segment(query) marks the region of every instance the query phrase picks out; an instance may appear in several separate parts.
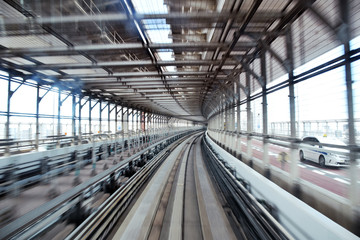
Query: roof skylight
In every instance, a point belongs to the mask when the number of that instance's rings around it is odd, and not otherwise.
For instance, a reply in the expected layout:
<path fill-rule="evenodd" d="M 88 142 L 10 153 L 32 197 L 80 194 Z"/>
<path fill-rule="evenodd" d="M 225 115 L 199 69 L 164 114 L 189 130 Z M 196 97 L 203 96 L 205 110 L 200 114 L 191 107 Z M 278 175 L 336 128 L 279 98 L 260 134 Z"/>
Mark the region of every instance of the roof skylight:
<path fill-rule="evenodd" d="M 171 33 L 170 26 L 167 24 L 165 19 L 153 19 L 149 20 L 142 20 L 143 25 L 143 29 L 145 29 L 145 33 L 147 36 L 149 41 L 153 43 L 173 43 L 172 39 L 168 37 Z M 168 9 L 163 0 L 132 0 L 133 5 L 137 13 L 146 14 L 164 14 L 168 13 Z M 161 59 L 158 60 L 163 60 L 167 61 L 174 60 L 173 51 L 166 51 L 159 49 L 157 52 L 157 57 Z M 163 67 L 167 71 L 174 71 L 176 70 L 174 66 Z"/>

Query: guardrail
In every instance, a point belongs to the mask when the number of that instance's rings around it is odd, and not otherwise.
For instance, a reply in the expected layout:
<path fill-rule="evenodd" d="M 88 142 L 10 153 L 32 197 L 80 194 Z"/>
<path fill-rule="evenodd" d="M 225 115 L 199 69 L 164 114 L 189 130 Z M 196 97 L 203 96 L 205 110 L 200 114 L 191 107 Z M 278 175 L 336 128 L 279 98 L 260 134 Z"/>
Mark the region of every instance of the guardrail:
<path fill-rule="evenodd" d="M 151 135 L 128 136 L 127 138 L 111 138 L 106 134 L 95 134 L 88 137 L 91 138 L 91 142 L 85 144 L 73 145 L 61 148 L 57 148 L 45 151 L 37 151 L 13 155 L 5 157 L 0 157 L 0 194 L 5 194 L 11 191 L 15 191 L 35 182 L 48 179 L 64 172 L 69 171 L 80 165 L 85 165 L 91 162 L 95 163 L 104 157 L 115 153 L 122 152 L 129 149 L 129 148 L 134 149 L 135 146 L 139 147 L 140 143 L 149 142 L 159 138 L 158 134 L 155 133 Z M 105 137 L 101 141 L 95 141 L 100 137 Z M 174 131 L 173 134 L 179 134 L 179 131 Z"/>
<path fill-rule="evenodd" d="M 358 239 L 358 237 L 352 233 L 303 202 L 263 176 L 247 165 L 232 155 L 212 141 L 210 137 L 206 135 L 207 140 L 214 150 L 226 163 L 223 163 L 231 167 L 232 171 L 236 171 L 236 176 L 237 178 L 241 177 L 244 181 L 251 184 L 251 192 L 256 198 L 263 199 L 278 210 L 277 219 L 287 231 L 297 239 L 349 239 Z M 347 210 L 346 206 L 337 204 L 339 211 L 346 212 Z M 316 194 L 316 189 L 312 188 L 311 191 L 312 195 Z M 337 202 L 332 199 L 328 202 L 334 204 Z M 323 195 L 326 200 L 329 199 L 327 195 Z"/>
<path fill-rule="evenodd" d="M 216 180 L 222 192 L 237 220 L 241 225 L 247 237 L 251 237 L 253 239 L 294 239 L 259 202 L 249 193 L 249 184 L 242 179 L 237 177 L 236 172 L 217 154 L 213 150 L 207 142 L 205 138 L 202 139 L 202 149 L 205 156 L 207 156 L 208 162 L 208 166 Z M 271 206 L 265 203 L 265 201 L 261 202 L 267 207 Z"/>

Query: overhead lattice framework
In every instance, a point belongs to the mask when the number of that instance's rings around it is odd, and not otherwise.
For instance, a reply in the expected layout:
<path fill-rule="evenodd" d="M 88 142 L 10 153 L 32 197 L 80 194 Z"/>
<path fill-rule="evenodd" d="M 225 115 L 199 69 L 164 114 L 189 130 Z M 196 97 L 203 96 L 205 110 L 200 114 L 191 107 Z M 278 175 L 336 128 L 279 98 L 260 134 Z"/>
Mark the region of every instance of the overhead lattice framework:
<path fill-rule="evenodd" d="M 268 61 L 272 65 L 268 69 L 268 82 L 286 73 L 285 34 L 290 28 L 293 36 L 294 66 L 298 66 L 340 44 L 338 36 L 340 25 L 339 18 L 338 1 L 298 1 L 248 0 L 242 1 L 166 0 L 162 6 L 147 2 L 124 0 L 119 1 L 105 0 L 22 1 L 5 0 L 0 2 L 1 15 L 0 60 L 2 69 L 18 74 L 22 74 L 25 79 L 42 79 L 42 84 L 60 84 L 64 87 L 78 92 L 80 86 L 82 94 L 117 102 L 130 107 L 196 121 L 205 121 L 213 111 L 219 95 L 232 96 L 232 82 L 238 80 L 243 83 L 245 71 L 251 75 L 251 88 L 246 91 L 254 92 L 262 86 L 256 77 L 261 75 L 259 53 L 265 50 Z M 359 5 L 356 1 L 350 1 L 351 35 L 358 36 L 360 30 L 358 17 Z"/>

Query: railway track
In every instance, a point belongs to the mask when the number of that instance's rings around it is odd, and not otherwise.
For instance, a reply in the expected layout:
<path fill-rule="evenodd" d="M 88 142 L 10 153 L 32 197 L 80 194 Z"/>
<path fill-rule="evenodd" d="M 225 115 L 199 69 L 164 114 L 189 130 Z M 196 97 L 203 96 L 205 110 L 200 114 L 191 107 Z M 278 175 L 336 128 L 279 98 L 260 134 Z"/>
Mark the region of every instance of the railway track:
<path fill-rule="evenodd" d="M 69 235 L 66 239 L 293 239 L 267 210 L 265 206 L 261 204 L 253 197 L 240 179 L 236 179 L 227 168 L 204 141 L 201 133 L 195 133 L 169 145 L 156 159 L 132 177 L 128 186 L 109 197 L 97 213 L 91 216 Z"/>
<path fill-rule="evenodd" d="M 223 209 L 222 204 L 217 197 L 217 193 L 213 187 L 205 169 L 205 163 L 202 157 L 200 142 L 201 134 L 195 134 L 172 149 L 172 152 L 141 194 L 138 198 L 134 206 L 123 220 L 119 222 L 113 232 L 109 235 L 109 239 L 217 239 L 221 238 L 230 239 L 235 239 L 239 237 L 238 231 L 233 229 Z"/>

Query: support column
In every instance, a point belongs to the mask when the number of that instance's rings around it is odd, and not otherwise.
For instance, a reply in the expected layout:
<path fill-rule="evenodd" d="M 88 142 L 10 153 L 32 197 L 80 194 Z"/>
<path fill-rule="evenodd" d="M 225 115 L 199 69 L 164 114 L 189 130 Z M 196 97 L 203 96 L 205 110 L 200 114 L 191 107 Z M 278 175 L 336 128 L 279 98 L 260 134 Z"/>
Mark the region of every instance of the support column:
<path fill-rule="evenodd" d="M 241 144 L 241 112 L 240 101 L 241 97 L 240 92 L 240 75 L 238 81 L 236 81 L 237 87 L 238 98 L 237 107 L 237 159 L 238 157 L 241 161 L 242 160 L 241 153 L 242 155 Z"/>
<path fill-rule="evenodd" d="M 102 99 L 97 100 L 99 101 L 99 128 L 98 133 L 102 133 L 102 109 L 103 111 L 102 106 Z"/>
<path fill-rule="evenodd" d="M 118 109 L 118 105 L 119 104 L 115 103 L 115 123 L 114 121 L 115 127 L 115 134 L 117 134 L 118 130 L 118 116 L 119 112 Z"/>
<path fill-rule="evenodd" d="M 8 84 L 8 90 L 7 107 L 6 117 L 5 134 L 5 139 L 11 140 L 10 139 L 10 116 L 11 98 L 13 94 L 13 93 L 11 90 L 11 79 L 12 77 L 9 73 Z M 10 150 L 9 146 L 6 146 L 5 152 L 5 156 L 7 156 L 10 154 Z"/>
<path fill-rule="evenodd" d="M 58 119 L 57 124 L 57 135 L 60 136 L 61 132 L 61 118 L 60 120 L 61 112 L 61 104 L 62 106 L 61 102 L 62 104 L 61 99 L 61 91 L 59 88 L 58 99 L 58 110 L 57 121 Z"/>
<path fill-rule="evenodd" d="M 269 163 L 269 153 L 268 132 L 268 122 L 267 101 L 267 90 L 266 86 L 267 82 L 266 67 L 266 54 L 265 50 L 261 51 L 261 66 L 262 88 L 262 107 L 263 123 L 262 121 L 263 129 L 263 154 L 264 172 L 264 176 L 270 179 L 271 177 L 271 170 L 270 172 L 271 167 Z"/>
<path fill-rule="evenodd" d="M 119 137 L 118 134 L 118 113 L 119 113 L 118 109 L 118 105 L 115 101 L 115 106 L 113 110 L 115 109 L 115 115 L 114 126 L 115 132 L 114 146 L 115 156 L 113 161 L 113 165 L 117 164 L 118 156 Z"/>
<path fill-rule="evenodd" d="M 57 143 L 57 148 L 60 148 L 60 140 L 59 138 L 61 134 L 61 107 L 62 103 L 61 98 L 61 91 L 59 88 L 58 99 L 58 112 L 57 121 L 58 119 L 57 124 L 57 134 L 58 138 Z"/>
<path fill-rule="evenodd" d="M 40 130 L 39 125 L 39 110 L 41 98 L 40 97 L 40 86 L 41 85 L 37 84 L 37 93 L 36 110 L 36 124 L 35 141 L 35 150 L 38 151 L 39 147 Z"/>
<path fill-rule="evenodd" d="M 73 92 L 72 99 L 72 136 L 74 137 L 74 141 L 75 141 L 76 131 L 76 103 L 77 105 L 76 101 L 76 97 L 74 93 Z"/>
<path fill-rule="evenodd" d="M 235 157 L 236 155 L 236 140 L 237 136 L 235 127 L 236 117 L 235 111 L 236 105 L 235 106 L 236 100 L 234 95 L 231 111 L 231 120 L 232 124 L 231 135 L 231 143 L 230 141 L 231 147 L 231 152 Z M 236 90 L 234 92 L 236 95 Z M 234 85 L 235 87 L 235 84 Z"/>
<path fill-rule="evenodd" d="M 79 112 L 78 127 L 79 125 L 78 129 L 78 133 L 79 141 L 81 144 L 82 134 L 81 120 L 82 116 L 81 113 L 83 106 L 81 103 L 82 97 L 83 96 L 79 95 Z"/>
<path fill-rule="evenodd" d="M 110 103 L 109 101 L 108 103 L 108 133 L 112 132 L 111 131 L 110 129 L 111 129 L 110 123 L 111 121 L 110 122 L 111 118 L 110 120 L 111 112 L 110 106 L 111 108 Z"/>
<path fill-rule="evenodd" d="M 128 156 L 130 156 L 131 147 L 133 147 L 131 143 L 132 143 L 132 138 L 133 122 L 133 115 L 134 109 L 132 109 L 130 113 L 128 110 L 127 119 L 127 125 L 128 141 Z M 130 123 L 129 116 L 131 116 L 131 124 Z M 129 125 L 131 125 L 131 129 L 130 129 Z"/>
<path fill-rule="evenodd" d="M 124 108 L 122 105 L 121 112 L 121 121 L 122 137 L 122 155 L 125 151 L 125 134 L 124 117 L 126 113 L 125 111 L 124 113 Z M 120 160 L 122 160 L 122 156 L 121 155 Z"/>
<path fill-rule="evenodd" d="M 228 149 L 228 138 L 229 122 L 229 116 L 227 108 L 227 106 L 225 103 L 224 112 L 224 116 L 225 120 L 224 121 L 224 138 L 223 142 L 225 146 L 223 147 L 226 149 Z"/>
<path fill-rule="evenodd" d="M 141 111 L 137 110 L 136 117 L 136 128 L 137 144 L 137 150 L 139 150 L 140 144 L 140 125 L 139 123 L 141 122 L 139 118 L 141 114 Z"/>
<path fill-rule="evenodd" d="M 222 100 L 223 111 L 222 112 L 222 135 L 221 142 L 226 144 L 226 135 L 227 121 L 226 108 L 225 101 L 225 97 L 223 97 Z"/>
<path fill-rule="evenodd" d="M 297 152 L 297 146 L 295 142 L 296 134 L 296 119 L 295 112 L 296 114 L 295 103 L 294 78 L 293 69 L 294 71 L 293 61 L 292 34 L 291 30 L 291 26 L 288 26 L 286 33 L 286 46 L 288 66 L 289 88 L 289 95 L 290 117 L 290 135 L 293 140 L 291 143 L 290 156 L 290 160 L 291 164 L 290 169 L 290 176 L 292 180 L 293 184 L 293 194 L 300 199 L 301 195 L 299 181 L 298 157 Z"/>
<path fill-rule="evenodd" d="M 220 111 L 216 116 L 216 140 L 219 141 L 220 141 L 221 137 L 222 123 L 221 119 L 222 115 L 222 114 Z M 220 104 L 221 106 L 221 101 Z"/>
<path fill-rule="evenodd" d="M 246 102 L 247 108 L 247 149 L 247 153 L 249 161 L 249 166 L 251 167 L 253 166 L 252 153 L 252 135 L 251 137 L 253 123 L 252 120 L 251 104 L 250 97 L 250 77 L 249 73 L 246 72 L 246 86 L 248 91 L 247 94 L 247 104 Z"/>
<path fill-rule="evenodd" d="M 360 234 L 360 212 L 359 208 L 360 204 L 359 191 L 358 177 L 358 173 L 359 167 L 357 166 L 356 153 L 355 149 L 356 145 L 355 127 L 354 118 L 353 84 L 351 68 L 350 53 L 350 26 L 349 13 L 350 13 L 348 0 L 339 0 L 338 5 L 340 9 L 340 14 L 342 22 L 342 30 L 339 35 L 341 36 L 344 48 L 345 60 L 345 76 L 347 96 L 348 125 L 349 142 L 350 150 L 350 166 L 349 170 L 350 174 L 350 179 L 349 198 L 352 206 L 353 214 L 353 221 L 351 221 L 355 224 L 351 227 L 354 229 L 354 233 L 358 235 Z"/>
<path fill-rule="evenodd" d="M 147 118 L 148 124 L 148 128 L 147 128 L 149 137 L 148 144 L 149 142 L 149 146 L 152 141 L 152 134 L 154 126 L 153 123 L 153 115 L 152 113 L 148 113 L 148 120 Z"/>
<path fill-rule="evenodd" d="M 91 133 L 92 130 L 92 126 L 91 128 L 92 124 L 91 111 L 92 111 L 91 100 L 91 96 L 89 96 L 89 136 L 92 132 Z"/>

